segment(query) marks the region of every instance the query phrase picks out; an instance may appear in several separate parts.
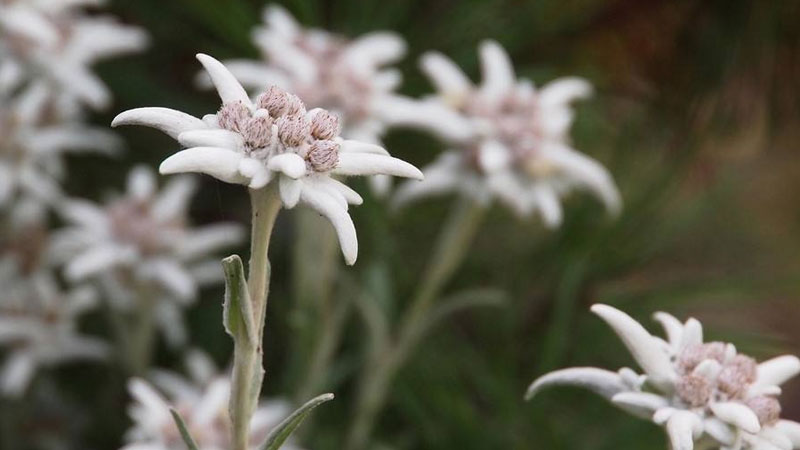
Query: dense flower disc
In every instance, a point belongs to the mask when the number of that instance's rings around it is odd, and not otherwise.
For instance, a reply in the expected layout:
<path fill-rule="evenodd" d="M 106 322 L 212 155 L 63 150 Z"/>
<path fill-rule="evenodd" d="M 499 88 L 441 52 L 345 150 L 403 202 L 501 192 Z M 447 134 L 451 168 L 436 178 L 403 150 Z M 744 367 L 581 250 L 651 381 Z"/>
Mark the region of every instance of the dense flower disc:
<path fill-rule="evenodd" d="M 422 173 L 412 165 L 388 155 L 387 151 L 376 145 L 343 139 L 338 136 L 338 121 L 335 115 L 318 108 L 308 111 L 298 97 L 275 86 L 269 88 L 252 100 L 241 85 L 221 62 L 201 53 L 198 57 L 217 88 L 222 104 L 217 113 L 208 115 L 201 120 L 178 111 L 162 108 L 142 108 L 123 112 L 114 120 L 113 125 L 137 124 L 155 127 L 171 135 L 187 148 L 164 160 L 159 168 L 162 174 L 189 172 L 205 173 L 226 182 L 246 185 L 253 189 L 275 186 L 285 207 L 292 208 L 300 202 L 308 205 L 330 220 L 336 230 L 346 263 L 355 263 L 358 249 L 355 228 L 348 213 L 348 204 L 361 204 L 361 196 L 336 178 L 353 175 L 390 175 L 422 179 Z"/>
<path fill-rule="evenodd" d="M 504 203 L 522 217 L 538 213 L 548 227 L 558 226 L 562 220 L 560 197 L 575 188 L 588 189 L 602 201 L 610 213 L 615 214 L 621 209 L 620 196 L 611 176 L 603 166 L 569 146 L 568 134 L 574 115 L 571 104 L 574 100 L 586 97 L 591 93 L 591 87 L 585 80 L 573 77 L 558 79 L 537 90 L 529 80 L 516 80 L 510 59 L 500 45 L 488 40 L 479 47 L 483 83 L 476 87 L 454 63 L 439 53 L 431 52 L 421 58 L 421 67 L 435 86 L 437 93 L 406 114 L 404 121 L 408 124 L 428 128 L 444 139 L 450 148 L 424 170 L 426 181 L 416 185 L 406 184 L 397 192 L 396 203 L 403 204 L 421 197 L 456 191 L 485 203 L 495 198 Z"/>
<path fill-rule="evenodd" d="M 591 309 L 614 329 L 645 373 L 640 375 L 627 368 L 614 372 L 593 368 L 575 368 L 559 370 L 540 377 L 529 388 L 527 397 L 531 398 L 547 386 L 570 385 L 582 386 L 600 394 L 622 409 L 664 426 L 668 434 L 673 450 L 691 450 L 702 443 L 701 448 L 717 448 L 725 450 L 752 450 L 773 449 L 790 450 L 800 448 L 800 424 L 780 418 L 781 407 L 777 398 L 781 391 L 779 385 L 800 373 L 800 359 L 794 356 L 781 356 L 759 364 L 752 358 L 738 352 L 732 344 L 719 342 L 704 343 L 701 323 L 694 319 L 681 323 L 671 315 L 659 312 L 654 316 L 663 326 L 667 335 L 667 341 L 651 335 L 631 317 L 613 307 L 597 304 Z"/>

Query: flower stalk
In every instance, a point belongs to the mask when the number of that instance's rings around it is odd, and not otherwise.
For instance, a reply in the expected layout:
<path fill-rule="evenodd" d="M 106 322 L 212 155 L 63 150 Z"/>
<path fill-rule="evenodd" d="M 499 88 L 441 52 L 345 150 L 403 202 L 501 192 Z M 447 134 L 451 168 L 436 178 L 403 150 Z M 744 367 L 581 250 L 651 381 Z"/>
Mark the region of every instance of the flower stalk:
<path fill-rule="evenodd" d="M 460 201 L 443 227 L 421 284 L 401 321 L 394 340 L 390 340 L 385 351 L 373 353 L 374 360 L 365 365 L 360 384 L 360 390 L 354 418 L 348 437 L 346 448 L 350 450 L 360 450 L 366 447 L 376 418 L 386 399 L 391 382 L 398 370 L 413 351 L 423 336 L 426 328 L 428 314 L 445 287 L 462 262 L 476 235 L 486 211 L 486 207 L 471 199 L 465 198 Z"/>
<path fill-rule="evenodd" d="M 250 420 L 257 405 L 264 374 L 262 345 L 268 296 L 270 269 L 268 258 L 268 251 L 271 234 L 281 203 L 273 188 L 250 190 L 252 210 L 252 229 L 251 254 L 246 288 L 237 289 L 242 282 L 241 260 L 229 258 L 224 263 L 230 299 L 226 299 L 226 325 L 234 340 L 234 360 L 231 397 L 229 406 L 232 425 L 233 450 L 249 450 Z M 234 326 L 231 314 L 237 314 L 242 320 Z"/>

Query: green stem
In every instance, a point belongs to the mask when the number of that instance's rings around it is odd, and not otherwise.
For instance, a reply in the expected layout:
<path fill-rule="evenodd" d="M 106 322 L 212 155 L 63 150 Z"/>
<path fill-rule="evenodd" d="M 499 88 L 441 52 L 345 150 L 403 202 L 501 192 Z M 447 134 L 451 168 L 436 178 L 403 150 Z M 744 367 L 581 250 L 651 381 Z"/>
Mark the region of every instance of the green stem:
<path fill-rule="evenodd" d="M 265 325 L 265 316 L 267 307 L 270 272 L 268 257 L 268 250 L 273 227 L 282 204 L 273 188 L 250 190 L 252 211 L 251 252 L 249 265 L 248 290 L 257 329 L 257 340 L 253 343 L 244 338 L 235 340 L 230 412 L 232 424 L 233 450 L 249 450 L 249 436 L 250 420 L 258 402 L 264 371 L 262 366 L 263 356 L 262 344 Z"/>
<path fill-rule="evenodd" d="M 476 235 L 485 213 L 485 208 L 471 199 L 462 199 L 451 214 L 440 235 L 430 261 L 425 271 L 423 280 L 412 301 L 411 305 L 404 314 L 399 326 L 396 339 L 385 354 L 376 356 L 376 360 L 365 365 L 362 375 L 360 389 L 354 418 L 349 432 L 346 448 L 350 450 L 362 450 L 368 442 L 376 419 L 385 402 L 391 382 L 398 370 L 413 351 L 423 335 L 425 320 L 431 307 L 462 262 Z"/>
<path fill-rule="evenodd" d="M 335 306 L 333 314 L 327 315 L 321 321 L 321 328 L 313 347 L 311 358 L 304 375 L 304 379 L 298 390 L 297 401 L 311 397 L 322 383 L 329 372 L 332 360 L 341 338 L 344 323 L 350 308 L 350 302 L 341 302 Z"/>
<path fill-rule="evenodd" d="M 128 342 L 129 346 L 128 349 L 130 361 L 130 369 L 132 374 L 138 376 L 143 374 L 150 365 L 152 359 L 155 342 L 156 333 L 155 312 L 155 299 L 153 295 L 153 290 L 148 286 L 142 285 L 137 287 L 138 295 L 138 306 L 133 331 L 129 337 Z"/>
<path fill-rule="evenodd" d="M 331 300 L 334 289 L 334 281 L 340 255 L 336 234 L 328 222 L 312 210 L 299 210 L 296 214 L 297 237 L 294 242 L 293 250 L 293 280 L 294 303 L 291 315 L 294 337 L 291 343 L 294 349 L 290 353 L 290 379 L 302 381 L 294 386 L 295 399 L 300 405 L 308 399 L 327 373 L 332 353 L 338 346 L 340 320 L 342 305 L 348 306 L 345 301 L 334 305 Z M 307 236 L 315 236 L 309 240 Z"/>
<path fill-rule="evenodd" d="M 545 373 L 561 365 L 561 362 L 565 355 L 570 334 L 570 326 L 573 320 L 580 293 L 580 289 L 585 278 L 588 262 L 586 257 L 578 257 L 571 261 L 564 271 L 557 287 L 550 325 L 545 336 L 545 340 L 539 361 L 539 368 L 538 373 Z"/>

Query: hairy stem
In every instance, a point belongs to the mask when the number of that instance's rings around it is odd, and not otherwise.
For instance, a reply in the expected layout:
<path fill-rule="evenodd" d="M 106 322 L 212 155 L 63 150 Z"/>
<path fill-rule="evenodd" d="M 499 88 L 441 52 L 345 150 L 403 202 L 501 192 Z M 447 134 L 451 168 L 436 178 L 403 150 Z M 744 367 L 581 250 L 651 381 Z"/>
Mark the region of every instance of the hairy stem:
<path fill-rule="evenodd" d="M 267 306 L 270 271 L 268 256 L 269 243 L 276 218 L 281 206 L 280 201 L 272 187 L 250 191 L 252 210 L 251 249 L 248 280 L 247 284 L 257 331 L 255 342 L 250 342 L 246 339 L 236 339 L 234 346 L 234 360 L 230 412 L 233 430 L 233 450 L 249 450 L 249 434 L 250 420 L 258 402 L 264 371 L 262 366 L 263 354 L 262 344 L 265 325 L 265 317 Z"/>
<path fill-rule="evenodd" d="M 478 230 L 485 212 L 485 207 L 469 199 L 462 199 L 450 216 L 440 234 L 429 263 L 424 272 L 423 279 L 400 323 L 395 339 L 385 354 L 376 356 L 376 361 L 372 361 L 365 365 L 360 382 L 360 389 L 354 417 L 349 433 L 346 448 L 350 450 L 361 450 L 367 445 L 376 419 L 385 402 L 391 382 L 399 369 L 422 338 L 425 320 L 431 307 L 462 262 Z"/>

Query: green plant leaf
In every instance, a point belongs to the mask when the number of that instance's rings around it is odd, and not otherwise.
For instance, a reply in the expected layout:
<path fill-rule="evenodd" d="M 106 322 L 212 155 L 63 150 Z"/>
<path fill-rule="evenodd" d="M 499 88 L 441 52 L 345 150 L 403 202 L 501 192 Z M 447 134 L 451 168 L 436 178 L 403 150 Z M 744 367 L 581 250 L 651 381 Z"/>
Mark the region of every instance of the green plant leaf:
<path fill-rule="evenodd" d="M 316 397 L 303 405 L 295 411 L 288 417 L 284 420 L 270 432 L 260 450 L 278 450 L 311 412 L 315 408 L 323 403 L 327 402 L 334 399 L 334 394 L 328 393 Z"/>
<path fill-rule="evenodd" d="M 232 255 L 222 260 L 226 286 L 223 313 L 223 323 L 226 330 L 236 341 L 243 337 L 250 345 L 255 345 L 256 335 L 253 312 L 242 261 L 238 255 Z"/>
<path fill-rule="evenodd" d="M 190 434 L 186 425 L 184 421 L 178 412 L 174 409 L 170 409 L 173 418 L 179 430 L 181 436 L 184 442 L 189 450 L 199 450 L 199 448 L 195 442 Z"/>

